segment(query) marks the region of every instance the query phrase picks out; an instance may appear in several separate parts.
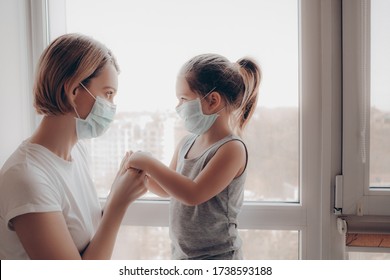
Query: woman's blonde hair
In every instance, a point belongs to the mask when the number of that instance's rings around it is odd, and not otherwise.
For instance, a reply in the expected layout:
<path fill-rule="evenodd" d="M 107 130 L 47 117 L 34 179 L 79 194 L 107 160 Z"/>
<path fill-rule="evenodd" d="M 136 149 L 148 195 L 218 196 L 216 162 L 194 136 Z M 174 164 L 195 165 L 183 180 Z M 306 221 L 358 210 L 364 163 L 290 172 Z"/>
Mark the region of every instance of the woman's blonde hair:
<path fill-rule="evenodd" d="M 67 34 L 59 37 L 52 42 L 44 51 L 41 56 L 38 64 L 33 88 L 34 100 L 34 107 L 38 113 L 49 116 L 65 114 L 74 109 L 68 98 L 67 92 L 72 91 L 82 82 L 86 87 L 90 80 L 99 75 L 102 69 L 108 62 L 112 63 L 119 73 L 119 68 L 116 60 L 109 49 L 101 43 L 88 36 L 77 34 Z"/>
<path fill-rule="evenodd" d="M 228 107 L 232 113 L 230 120 L 231 125 L 235 132 L 240 135 L 253 114 L 257 103 L 259 87 L 261 80 L 261 69 L 255 60 L 251 58 L 240 58 L 237 62 L 233 63 L 223 56 L 216 54 L 203 54 L 194 57 L 184 64 L 180 72 L 185 78 L 191 90 L 199 94 L 201 97 L 213 90 L 219 93 L 226 102 Z"/>

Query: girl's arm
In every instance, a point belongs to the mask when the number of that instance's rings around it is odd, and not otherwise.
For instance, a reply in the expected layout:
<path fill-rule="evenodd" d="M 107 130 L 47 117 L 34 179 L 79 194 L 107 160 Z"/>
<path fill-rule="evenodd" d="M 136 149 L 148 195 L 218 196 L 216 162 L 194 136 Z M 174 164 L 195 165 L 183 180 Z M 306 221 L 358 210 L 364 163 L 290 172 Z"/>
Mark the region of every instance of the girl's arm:
<path fill-rule="evenodd" d="M 170 197 L 170 195 L 156 182 L 153 178 L 148 175 L 147 174 L 147 179 L 146 186 L 148 190 L 161 197 Z"/>
<path fill-rule="evenodd" d="M 151 156 L 147 153 L 137 152 L 131 155 L 129 163 L 132 167 L 143 170 L 148 174 L 170 195 L 188 205 L 198 205 L 208 200 L 222 191 L 232 180 L 243 172 L 246 161 L 246 153 L 244 145 L 238 141 L 230 141 L 223 145 L 219 149 L 206 166 L 193 181 L 187 177 L 176 172 Z"/>
<path fill-rule="evenodd" d="M 25 214 L 15 217 L 12 221 L 15 230 L 24 248 L 31 259 L 110 259 L 112 254 L 116 238 L 121 222 L 129 204 L 144 193 L 146 192 L 144 184 L 145 173 L 141 172 L 132 169 L 126 170 L 122 164 L 114 183 L 103 214 L 102 219 L 94 236 L 84 251 L 80 254 L 71 236 L 62 212 L 33 213 Z"/>
<path fill-rule="evenodd" d="M 147 176 L 146 187 L 152 192 L 157 195 L 161 197 L 166 197 L 164 198 L 170 197 L 170 194 L 165 191 L 156 180 L 149 176 Z M 185 138 L 183 138 L 179 143 L 176 148 L 172 157 L 169 168 L 173 170 L 176 170 L 178 154 L 180 148 L 184 142 Z M 131 166 L 128 161 L 125 168 L 131 168 Z M 130 155 L 134 154 L 130 151 Z"/>

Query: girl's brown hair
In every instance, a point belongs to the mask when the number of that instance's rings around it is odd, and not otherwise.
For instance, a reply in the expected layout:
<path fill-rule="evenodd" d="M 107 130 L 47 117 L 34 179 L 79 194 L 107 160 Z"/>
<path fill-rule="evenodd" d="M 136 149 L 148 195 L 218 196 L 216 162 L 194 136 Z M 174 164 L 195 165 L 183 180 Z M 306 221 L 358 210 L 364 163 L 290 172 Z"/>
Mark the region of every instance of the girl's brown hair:
<path fill-rule="evenodd" d="M 79 34 L 67 34 L 59 37 L 52 42 L 44 51 L 41 56 L 37 67 L 35 80 L 33 88 L 34 100 L 34 107 L 38 113 L 49 116 L 65 114 L 74 109 L 70 102 L 66 93 L 73 90 L 78 86 L 81 81 L 86 87 L 90 80 L 99 75 L 101 70 L 108 62 L 112 63 L 119 73 L 119 68 L 116 60 L 109 49 L 99 42 L 87 36 Z"/>
<path fill-rule="evenodd" d="M 197 93 L 202 97 L 211 91 L 217 91 L 222 97 L 226 101 L 227 105 L 232 113 L 231 122 L 234 130 L 240 135 L 250 119 L 256 107 L 258 96 L 259 87 L 261 79 L 261 70 L 256 61 L 250 58 L 243 58 L 234 63 L 230 62 L 227 58 L 216 54 L 202 54 L 190 59 L 182 68 L 180 72 L 185 78 L 191 90 Z"/>

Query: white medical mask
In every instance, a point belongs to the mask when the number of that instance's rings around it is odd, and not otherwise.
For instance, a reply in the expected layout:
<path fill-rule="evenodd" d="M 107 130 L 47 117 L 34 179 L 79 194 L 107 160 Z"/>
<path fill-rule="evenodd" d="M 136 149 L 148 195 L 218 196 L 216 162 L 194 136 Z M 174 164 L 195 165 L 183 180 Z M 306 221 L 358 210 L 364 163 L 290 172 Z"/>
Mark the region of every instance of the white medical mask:
<path fill-rule="evenodd" d="M 76 131 L 78 139 L 89 139 L 94 138 L 100 136 L 106 132 L 114 118 L 116 111 L 116 106 L 107 100 L 98 96 L 95 98 L 91 92 L 81 83 L 80 84 L 95 100 L 95 102 L 91 110 L 91 111 L 85 119 L 81 119 L 76 109 L 74 109 L 78 117 L 76 120 Z"/>
<path fill-rule="evenodd" d="M 185 102 L 176 108 L 176 111 L 180 117 L 184 120 L 184 125 L 186 130 L 197 135 L 201 135 L 205 133 L 212 126 L 219 115 L 218 114 L 223 108 L 221 110 L 214 114 L 209 115 L 205 115 L 202 110 L 201 104 L 201 100 L 202 100 L 210 93 L 215 89 L 213 89 L 201 99 L 197 98 L 196 99 Z"/>

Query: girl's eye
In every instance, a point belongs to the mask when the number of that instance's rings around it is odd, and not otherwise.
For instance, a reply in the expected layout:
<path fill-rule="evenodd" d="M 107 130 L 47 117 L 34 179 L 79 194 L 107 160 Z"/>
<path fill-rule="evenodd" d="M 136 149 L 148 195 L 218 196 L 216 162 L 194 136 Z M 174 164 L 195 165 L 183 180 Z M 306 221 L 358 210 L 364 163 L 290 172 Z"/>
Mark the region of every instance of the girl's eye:
<path fill-rule="evenodd" d="M 179 100 L 179 102 L 177 106 L 179 106 L 187 101 L 187 99 L 183 97 L 182 96 Z"/>

